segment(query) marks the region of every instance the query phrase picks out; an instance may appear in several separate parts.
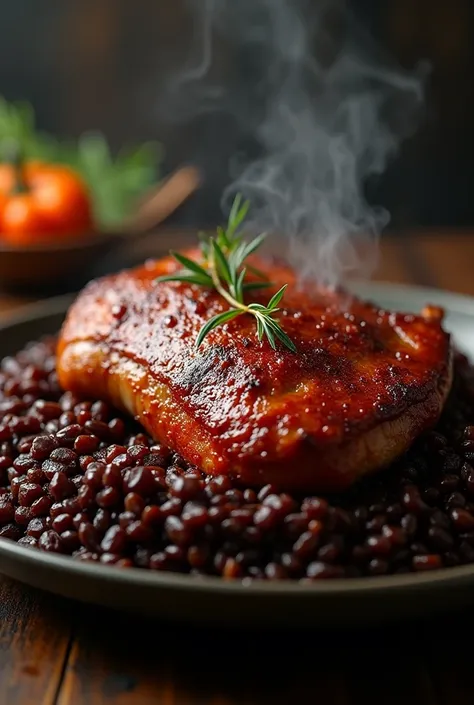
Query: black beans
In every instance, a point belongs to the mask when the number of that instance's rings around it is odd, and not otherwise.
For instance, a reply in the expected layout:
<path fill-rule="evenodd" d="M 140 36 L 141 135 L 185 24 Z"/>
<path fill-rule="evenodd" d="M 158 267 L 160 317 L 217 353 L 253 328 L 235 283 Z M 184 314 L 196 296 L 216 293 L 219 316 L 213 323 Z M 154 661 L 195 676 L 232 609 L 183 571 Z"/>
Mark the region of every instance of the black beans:
<path fill-rule="evenodd" d="M 128 538 L 133 542 L 137 544 L 146 544 L 153 541 L 154 535 L 153 531 L 141 521 L 132 521 L 126 526 L 125 531 Z M 177 540 L 176 543 L 180 543 Z"/>
<path fill-rule="evenodd" d="M 56 472 L 51 479 L 49 486 L 49 492 L 55 501 L 60 501 L 75 493 L 75 487 L 74 485 L 64 472 Z"/>
<path fill-rule="evenodd" d="M 368 565 L 368 569 L 369 575 L 375 576 L 376 575 L 383 575 L 388 573 L 390 569 L 390 565 L 388 561 L 381 558 L 373 558 Z"/>
<path fill-rule="evenodd" d="M 298 539 L 293 546 L 293 553 L 299 558 L 306 558 L 314 554 L 316 548 L 319 542 L 319 538 L 317 534 L 314 534 L 308 531 L 301 534 L 301 535 Z"/>
<path fill-rule="evenodd" d="M 31 513 L 33 517 L 45 516 L 49 514 L 51 507 L 53 503 L 52 499 L 48 496 L 43 495 L 34 501 L 33 502 L 30 507 Z"/>
<path fill-rule="evenodd" d="M 413 569 L 417 571 L 425 571 L 437 569 L 441 568 L 443 564 L 442 563 L 441 556 L 436 554 L 429 554 L 425 555 L 418 555 L 413 557 Z"/>
<path fill-rule="evenodd" d="M 22 526 L 26 526 L 29 522 L 33 516 L 32 512 L 30 507 L 22 506 L 18 506 L 15 510 L 14 520 L 18 525 Z"/>
<path fill-rule="evenodd" d="M 50 552 L 60 553 L 63 551 L 63 547 L 61 538 L 55 531 L 51 530 L 47 530 L 42 533 L 38 541 L 38 547 L 42 550 Z"/>
<path fill-rule="evenodd" d="M 68 448 L 62 447 L 53 450 L 50 455 L 50 459 L 55 462 L 57 462 L 67 466 L 76 464 L 78 459 L 77 454 L 72 450 Z"/>
<path fill-rule="evenodd" d="M 78 424 L 70 424 L 60 430 L 56 435 L 57 440 L 62 444 L 64 443 L 65 445 L 69 442 L 74 442 L 77 438 L 83 431 L 82 427 Z"/>
<path fill-rule="evenodd" d="M 321 519 L 325 517 L 327 513 L 328 509 L 328 504 L 325 499 L 312 497 L 303 500 L 301 507 L 302 512 L 310 519 Z"/>
<path fill-rule="evenodd" d="M 0 538 L 6 538 L 17 541 L 23 536 L 22 528 L 12 523 L 9 523 L 0 528 Z"/>
<path fill-rule="evenodd" d="M 6 524 L 10 522 L 14 519 L 15 512 L 15 508 L 12 501 L 7 497 L 0 497 L 0 524 Z"/>
<path fill-rule="evenodd" d="M 255 513 L 253 517 L 254 525 L 264 530 L 268 530 L 275 529 L 277 525 L 280 521 L 280 513 L 275 509 L 269 506 L 262 505 Z"/>
<path fill-rule="evenodd" d="M 35 538 L 39 538 L 43 532 L 47 530 L 48 526 L 48 520 L 44 518 L 33 518 L 28 524 L 26 531 L 27 535 L 31 536 Z"/>
<path fill-rule="evenodd" d="M 443 552 L 451 550 L 454 544 L 454 540 L 450 533 L 444 529 L 437 526 L 431 526 L 428 531 L 428 542 L 433 548 Z"/>
<path fill-rule="evenodd" d="M 96 436 L 102 440 L 107 440 L 111 439 L 111 434 L 110 430 L 108 426 L 105 422 L 93 419 L 95 420 L 90 420 L 85 423 L 84 427 L 87 432 Z"/>
<path fill-rule="evenodd" d="M 152 495 L 156 489 L 155 477 L 149 467 L 143 466 L 139 466 L 129 470 L 124 477 L 124 489 L 128 492 L 134 492 L 146 497 Z"/>
<path fill-rule="evenodd" d="M 170 489 L 170 494 L 184 501 L 191 500 L 201 493 L 203 483 L 198 479 L 181 476 L 174 481 Z M 154 489 L 154 481 L 152 486 Z M 130 481 L 127 482 L 130 486 Z"/>
<path fill-rule="evenodd" d="M 28 482 L 23 482 L 19 488 L 18 497 L 18 502 L 20 506 L 30 507 L 34 501 L 40 498 L 43 494 L 43 490 L 41 486 L 37 484 Z"/>
<path fill-rule="evenodd" d="M 48 435 L 40 436 L 35 438 L 32 443 L 30 452 L 31 456 L 34 460 L 42 461 L 49 457 L 53 450 L 54 450 L 58 447 L 58 443 L 54 436 Z"/>
<path fill-rule="evenodd" d="M 50 420 L 57 419 L 61 414 L 61 407 L 58 403 L 40 399 L 34 402 L 33 409 L 35 413 L 42 421 L 46 422 Z"/>
<path fill-rule="evenodd" d="M 334 566 L 317 561 L 309 564 L 306 573 L 307 577 L 314 580 L 329 579 L 338 579 L 343 577 L 345 571 L 339 566 Z"/>
<path fill-rule="evenodd" d="M 474 562 L 474 375 L 468 366 L 456 363 L 454 390 L 439 426 L 416 442 L 407 456 L 382 475 L 367 479 L 340 497 L 291 496 L 270 484 L 259 489 L 241 486 L 226 475 L 207 477 L 151 438 L 130 419 L 120 415 L 104 401 L 83 400 L 59 390 L 54 369 L 54 338 L 33 344 L 0 365 L 0 536 L 32 548 L 70 555 L 77 560 L 95 561 L 122 567 L 218 575 L 228 579 L 316 581 L 426 571 Z"/>
<path fill-rule="evenodd" d="M 74 527 L 73 520 L 70 514 L 63 513 L 57 516 L 52 520 L 51 525 L 56 532 L 60 534 L 73 528 Z"/>
<path fill-rule="evenodd" d="M 106 467 L 104 463 L 96 462 L 90 462 L 87 466 L 83 479 L 84 484 L 94 489 L 102 488 L 103 484 L 102 480 Z"/>
<path fill-rule="evenodd" d="M 401 499 L 402 504 L 407 511 L 415 515 L 419 515 L 425 512 L 428 508 L 428 507 L 421 497 L 418 487 L 412 485 L 408 485 L 404 488 Z"/>
<path fill-rule="evenodd" d="M 464 509 L 460 508 L 454 508 L 451 513 L 451 518 L 455 528 L 461 531 L 466 531 L 474 529 L 474 517 L 471 513 Z"/>
<path fill-rule="evenodd" d="M 94 435 L 80 435 L 75 438 L 74 444 L 74 448 L 75 452 L 81 455 L 88 455 L 94 453 L 98 449 L 100 441 L 98 437 Z"/>
<path fill-rule="evenodd" d="M 153 527 L 158 526 L 162 521 L 164 516 L 161 508 L 155 505 L 149 505 L 144 508 L 141 518 L 144 524 L 148 526 Z M 186 522 L 186 516 L 182 519 Z"/>
<path fill-rule="evenodd" d="M 99 507 L 106 509 L 114 507 L 119 505 L 121 499 L 119 491 L 113 487 L 107 487 L 100 491 L 96 496 L 96 501 Z"/>
<path fill-rule="evenodd" d="M 114 525 L 108 529 L 101 543 L 101 550 L 107 553 L 111 553 L 121 555 L 127 543 L 127 536 L 124 530 L 120 526 Z"/>
<path fill-rule="evenodd" d="M 94 517 L 93 521 L 93 525 L 102 535 L 110 527 L 111 523 L 111 514 L 108 510 L 104 509 L 98 509 Z"/>
<path fill-rule="evenodd" d="M 401 518 L 401 525 L 403 529 L 404 529 L 408 536 L 412 536 L 415 535 L 418 527 L 418 522 L 416 518 L 413 514 L 407 514 Z"/>
<path fill-rule="evenodd" d="M 187 553 L 187 560 L 191 568 L 203 569 L 209 561 L 210 553 L 209 549 L 207 545 L 201 546 L 189 546 Z"/>
<path fill-rule="evenodd" d="M 120 469 L 112 463 L 106 467 L 102 475 L 102 485 L 106 488 L 114 488 L 118 489 L 122 487 L 122 474 Z"/>
<path fill-rule="evenodd" d="M 232 489 L 232 483 L 230 479 L 226 476 L 217 476 L 211 479 L 207 485 L 208 492 L 211 494 L 221 495 L 225 493 L 225 491 Z"/>
<path fill-rule="evenodd" d="M 125 496 L 124 501 L 124 506 L 125 510 L 132 513 L 136 515 L 141 515 L 145 507 L 145 501 L 139 494 L 135 493 L 130 493 Z"/>
<path fill-rule="evenodd" d="M 170 540 L 178 545 L 185 545 L 190 543 L 192 539 L 192 533 L 184 524 L 181 519 L 175 516 L 168 516 L 165 522 L 165 530 Z"/>
<path fill-rule="evenodd" d="M 85 548 L 94 551 L 99 548 L 98 533 L 92 524 L 85 521 L 79 521 L 78 524 L 78 536 L 80 541 Z"/>

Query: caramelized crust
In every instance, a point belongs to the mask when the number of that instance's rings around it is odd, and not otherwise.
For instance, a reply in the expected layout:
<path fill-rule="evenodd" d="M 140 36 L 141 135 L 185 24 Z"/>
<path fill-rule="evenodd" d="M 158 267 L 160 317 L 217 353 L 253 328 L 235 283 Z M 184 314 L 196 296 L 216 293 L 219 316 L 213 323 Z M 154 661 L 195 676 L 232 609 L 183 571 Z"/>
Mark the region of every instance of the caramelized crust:
<path fill-rule="evenodd" d="M 216 292 L 188 284 L 172 282 L 156 283 L 155 278 L 180 266 L 170 257 L 89 283 L 71 307 L 61 333 L 58 348 L 58 374 L 62 387 L 84 396 L 100 396 L 136 417 L 150 434 L 210 474 L 227 474 L 257 486 L 269 482 L 281 488 L 320 491 L 342 490 L 363 475 L 385 467 L 408 448 L 416 437 L 437 421 L 451 385 L 452 363 L 449 335 L 442 329 L 442 311 L 431 308 L 417 316 L 385 311 L 338 291 L 299 289 L 293 271 L 282 264 L 254 259 L 254 263 L 268 274 L 275 287 L 252 295 L 252 299 L 263 303 L 285 283 L 289 284 L 281 304 L 280 323 L 297 347 L 296 355 L 281 345 L 275 353 L 266 340 L 257 342 L 254 319 L 245 314 L 210 332 L 198 350 L 194 344 L 201 326 L 212 316 L 229 308 Z M 194 249 L 185 254 L 198 257 Z"/>

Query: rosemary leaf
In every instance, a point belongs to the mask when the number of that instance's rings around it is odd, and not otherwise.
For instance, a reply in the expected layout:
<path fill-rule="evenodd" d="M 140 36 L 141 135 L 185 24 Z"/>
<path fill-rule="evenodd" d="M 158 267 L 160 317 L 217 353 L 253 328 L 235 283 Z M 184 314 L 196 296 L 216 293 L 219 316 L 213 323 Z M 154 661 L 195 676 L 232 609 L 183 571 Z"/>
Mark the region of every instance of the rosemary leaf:
<path fill-rule="evenodd" d="M 204 276 L 191 272 L 184 271 L 162 276 L 156 279 L 157 282 L 163 282 L 170 281 L 190 283 L 196 284 L 202 286 L 213 287 L 212 279 L 208 276 Z"/>
<path fill-rule="evenodd" d="M 243 268 L 237 278 L 237 281 L 235 287 L 235 295 L 237 299 L 242 304 L 244 300 L 243 294 L 244 280 L 246 274 L 246 270 L 247 269 Z"/>
<path fill-rule="evenodd" d="M 233 270 L 238 271 L 242 265 L 245 259 L 245 252 L 246 244 L 247 243 L 243 242 L 234 247 L 229 256 L 229 265 Z"/>
<path fill-rule="evenodd" d="M 208 278 L 210 278 L 208 272 L 201 266 L 196 262 L 177 252 L 171 251 L 170 254 L 181 264 L 188 270 L 192 271 L 198 274 L 203 275 Z"/>
<path fill-rule="evenodd" d="M 277 307 L 281 300 L 287 287 L 286 283 L 284 286 L 282 286 L 280 290 L 276 293 L 274 295 L 270 300 L 267 306 L 268 310 L 273 310 Z"/>
<path fill-rule="evenodd" d="M 201 329 L 199 333 L 198 337 L 196 341 L 196 347 L 199 347 L 206 336 L 209 332 L 220 325 L 242 314 L 243 312 L 239 310 L 235 309 L 231 309 L 231 310 L 218 314 L 210 319 Z"/>
<path fill-rule="evenodd" d="M 261 304 L 257 303 L 252 303 L 248 305 L 248 307 L 251 311 L 262 312 L 267 312 L 267 307 Z"/>
<path fill-rule="evenodd" d="M 259 315 L 257 320 L 261 320 L 262 325 L 266 336 L 267 337 L 272 348 L 276 351 L 276 345 L 273 331 L 271 326 L 269 325 L 269 321 L 267 317 L 262 315 Z"/>
<path fill-rule="evenodd" d="M 268 316 L 266 319 L 267 325 L 271 327 L 274 333 L 280 341 L 284 343 L 292 352 L 296 352 L 296 348 L 294 344 L 289 337 L 278 324 L 275 320 Z"/>
<path fill-rule="evenodd" d="M 245 201 L 241 207 L 242 196 L 238 193 L 234 200 L 229 217 L 228 221 L 227 234 L 229 238 L 233 237 L 237 229 L 241 224 L 245 218 L 248 212 L 250 205 L 250 201 Z"/>
<path fill-rule="evenodd" d="M 266 233 L 262 233 L 249 243 L 245 244 L 243 251 L 243 259 L 245 259 L 254 252 L 262 245 L 264 240 L 266 239 L 267 235 Z"/>
<path fill-rule="evenodd" d="M 218 226 L 216 230 L 217 234 L 217 236 L 216 240 L 219 245 L 220 246 L 225 249 L 229 247 L 231 243 L 224 228 L 220 226 Z"/>
<path fill-rule="evenodd" d="M 266 234 L 261 234 L 249 242 L 245 242 L 240 235 L 236 234 L 249 209 L 249 201 L 243 203 L 239 193 L 235 198 L 226 227 L 218 227 L 214 237 L 198 234 L 201 241 L 202 264 L 194 261 L 179 253 L 171 252 L 173 256 L 185 269 L 170 275 L 159 277 L 157 281 L 180 281 L 214 288 L 230 306 L 229 310 L 216 315 L 204 324 L 197 337 L 196 346 L 199 347 L 208 333 L 218 326 L 240 315 L 252 315 L 256 321 L 257 335 L 259 342 L 265 336 L 273 350 L 277 349 L 276 340 L 280 341 L 289 351 L 296 352 L 296 346 L 282 328 L 278 320 L 272 316 L 280 311 L 278 306 L 288 285 L 282 286 L 271 298 L 266 306 L 257 302 L 246 304 L 244 298 L 246 292 L 265 288 L 272 285 L 265 274 L 249 264 L 243 266 L 246 259 L 262 245 Z M 247 270 L 250 270 L 259 277 L 260 281 L 245 282 Z"/>
<path fill-rule="evenodd" d="M 229 264 L 221 248 L 215 239 L 211 239 L 211 244 L 215 257 L 217 265 L 218 272 L 223 279 L 229 284 L 232 284 L 232 275 L 229 266 Z"/>

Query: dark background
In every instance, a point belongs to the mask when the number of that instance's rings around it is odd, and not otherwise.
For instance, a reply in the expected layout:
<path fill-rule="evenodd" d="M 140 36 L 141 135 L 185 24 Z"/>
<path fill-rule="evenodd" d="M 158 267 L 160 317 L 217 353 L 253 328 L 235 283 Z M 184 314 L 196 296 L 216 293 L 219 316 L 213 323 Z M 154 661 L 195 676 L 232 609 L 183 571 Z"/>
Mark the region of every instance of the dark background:
<path fill-rule="evenodd" d="M 225 119 L 208 116 L 187 124 L 171 124 L 162 120 L 159 102 L 166 77 L 185 57 L 192 30 L 189 13 L 182 0 L 53 0 L 0 0 L 0 92 L 8 99 L 28 99 L 35 107 L 39 126 L 60 135 L 73 136 L 90 127 L 104 130 L 112 145 L 154 137 L 163 142 L 166 151 L 163 169 L 167 171 L 184 161 L 198 160 L 207 155 L 208 182 L 202 196 L 180 214 L 184 222 L 214 219 L 229 159 L 238 137 Z M 465 227 L 474 225 L 474 138 L 474 92 L 473 88 L 474 4 L 469 0 L 352 0 L 349 4 L 380 43 L 407 69 L 426 58 L 432 67 L 428 88 L 426 117 L 420 131 L 406 143 L 378 186 L 377 197 L 391 211 L 391 229 L 402 232 L 411 227 Z"/>

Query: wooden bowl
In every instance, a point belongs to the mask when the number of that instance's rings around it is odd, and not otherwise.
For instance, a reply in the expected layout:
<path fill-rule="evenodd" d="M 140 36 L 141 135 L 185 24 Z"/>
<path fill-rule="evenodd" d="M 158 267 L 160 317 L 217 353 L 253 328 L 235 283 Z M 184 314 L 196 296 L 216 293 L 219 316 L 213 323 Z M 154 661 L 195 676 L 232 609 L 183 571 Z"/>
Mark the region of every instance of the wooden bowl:
<path fill-rule="evenodd" d="M 95 262 L 105 257 L 123 241 L 123 235 L 114 233 L 88 234 L 80 238 L 58 240 L 54 242 L 46 242 L 24 247 L 10 247 L 0 243 L 0 288 L 4 290 L 41 292 L 64 291 L 74 287 L 75 283 L 85 278 Z"/>
<path fill-rule="evenodd" d="M 182 166 L 147 193 L 129 221 L 123 223 L 121 228 L 114 232 L 103 232 L 85 233 L 82 237 L 72 238 L 65 236 L 22 247 L 12 247 L 0 242 L 0 290 L 48 294 L 72 291 L 83 285 L 104 259 L 111 255 L 112 251 L 121 247 L 133 247 L 133 243 L 147 235 L 179 208 L 186 199 L 197 190 L 201 182 L 201 173 L 193 166 Z"/>

